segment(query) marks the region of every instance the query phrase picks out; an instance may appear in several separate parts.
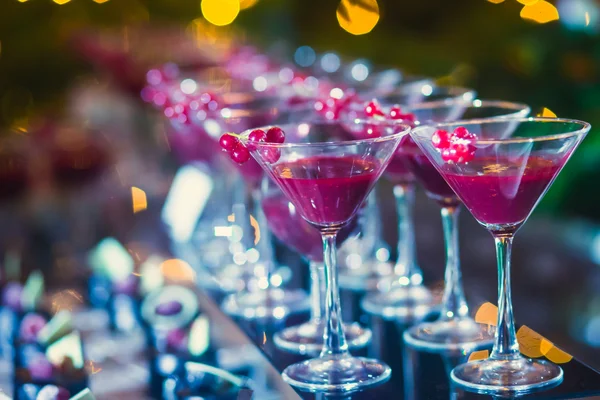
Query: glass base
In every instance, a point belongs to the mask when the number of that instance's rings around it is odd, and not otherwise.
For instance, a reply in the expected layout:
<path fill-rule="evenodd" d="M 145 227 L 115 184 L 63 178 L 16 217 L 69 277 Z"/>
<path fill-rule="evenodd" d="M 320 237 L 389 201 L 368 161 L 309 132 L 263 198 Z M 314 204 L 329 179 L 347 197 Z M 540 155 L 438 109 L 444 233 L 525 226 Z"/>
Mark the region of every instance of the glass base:
<path fill-rule="evenodd" d="M 493 344 L 495 332 L 495 327 L 490 325 L 479 324 L 470 318 L 457 318 L 449 320 L 441 320 L 429 323 L 422 323 L 405 331 L 403 336 L 406 343 L 412 347 L 418 349 L 432 351 L 465 351 L 469 352 L 478 348 L 489 346 Z"/>
<path fill-rule="evenodd" d="M 392 287 L 388 292 L 377 292 L 369 294 L 362 300 L 361 305 L 364 311 L 373 315 L 379 316 L 385 319 L 414 320 L 418 320 L 424 318 L 427 314 L 431 312 L 435 304 L 434 298 L 430 291 L 425 287 L 421 285 L 415 285 L 399 286 Z"/>
<path fill-rule="evenodd" d="M 309 299 L 304 290 L 298 290 L 275 288 L 271 288 L 262 291 L 248 292 L 246 291 L 230 295 L 223 301 L 222 307 L 223 311 L 229 315 L 245 319 L 282 319 L 291 314 L 309 311 L 310 306 Z"/>
<path fill-rule="evenodd" d="M 277 347 L 288 352 L 299 354 L 309 354 L 318 355 L 321 351 L 323 347 L 323 335 L 325 328 L 325 321 L 320 321 L 316 323 L 312 321 L 309 321 L 300 325 L 290 327 L 276 333 L 274 337 L 274 342 Z M 372 335 L 370 330 L 361 326 L 356 322 L 351 324 L 344 324 L 344 331 L 347 343 L 350 350 L 361 348 L 370 343 Z"/>
<path fill-rule="evenodd" d="M 563 379 L 563 371 L 559 366 L 544 360 L 532 360 L 521 357 L 515 360 L 482 360 L 460 365 L 453 369 L 451 376 L 453 382 L 460 387 L 468 391 L 486 394 L 499 395 L 508 395 L 521 394 L 555 386 L 561 383 Z"/>
<path fill-rule="evenodd" d="M 365 358 L 357 358 L 346 355 L 338 355 L 312 359 L 288 366 L 283 372 L 282 376 L 286 382 L 300 390 L 311 392 L 340 393 L 349 393 L 386 382 L 391 377 L 391 370 L 389 366 L 377 360 Z"/>

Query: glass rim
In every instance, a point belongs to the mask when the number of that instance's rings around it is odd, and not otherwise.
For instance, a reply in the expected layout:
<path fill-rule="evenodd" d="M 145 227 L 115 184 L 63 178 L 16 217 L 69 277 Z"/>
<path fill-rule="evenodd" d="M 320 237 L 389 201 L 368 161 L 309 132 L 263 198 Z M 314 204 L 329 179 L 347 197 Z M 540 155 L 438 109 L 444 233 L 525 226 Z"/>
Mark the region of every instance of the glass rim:
<path fill-rule="evenodd" d="M 365 124 L 374 125 L 387 125 L 400 128 L 401 131 L 390 135 L 367 138 L 359 138 L 351 140 L 330 141 L 324 142 L 285 143 L 256 142 L 252 142 L 252 146 L 256 148 L 263 147 L 270 148 L 313 147 L 344 146 L 357 145 L 367 143 L 377 143 L 387 141 L 410 134 L 412 127 L 400 121 L 381 120 L 383 121 L 356 118 L 354 119 L 329 121 L 321 120 L 313 122 L 299 123 L 298 122 L 279 125 L 271 125 L 247 129 L 239 135 L 239 139 L 245 144 L 251 143 L 248 137 L 251 132 L 259 129 L 265 131 L 273 127 L 309 125 L 341 125 L 345 123 Z"/>
<path fill-rule="evenodd" d="M 574 130 L 568 132 L 534 137 L 514 137 L 502 139 L 478 139 L 473 142 L 487 145 L 494 144 L 528 143 L 533 142 L 538 142 L 562 139 L 585 134 L 591 129 L 591 124 L 580 120 L 564 118 L 534 117 L 521 118 L 501 117 L 492 117 L 494 118 L 473 119 L 431 124 L 425 124 L 414 128 L 410 131 L 417 133 L 429 128 L 445 128 L 469 125 L 479 125 L 499 123 L 506 123 L 507 121 L 520 123 L 525 122 L 554 123 L 572 123 L 580 126 L 580 129 Z"/>
<path fill-rule="evenodd" d="M 413 105 L 408 105 L 404 108 L 409 111 L 414 110 L 421 110 L 432 109 L 450 106 L 457 104 L 463 105 L 468 108 L 478 109 L 477 108 L 493 107 L 504 108 L 508 110 L 514 110 L 515 112 L 506 116 L 488 117 L 492 118 L 510 117 L 512 115 L 517 116 L 521 113 L 525 114 L 524 117 L 531 111 L 531 107 L 524 103 L 499 100 L 476 99 L 470 100 L 464 100 L 457 98 L 446 98 L 429 102 L 417 103 Z"/>
<path fill-rule="evenodd" d="M 414 104 L 420 104 L 428 102 L 427 98 L 434 95 L 438 91 L 446 91 L 445 93 L 448 97 L 438 100 L 434 100 L 430 102 L 457 99 L 466 95 L 471 94 L 473 98 L 470 100 L 475 100 L 476 93 L 475 89 L 462 86 L 448 85 L 437 85 L 434 80 L 426 78 L 422 81 L 417 81 L 407 84 L 403 87 L 401 83 L 400 83 L 398 88 L 383 96 L 378 100 L 387 106 L 393 103 L 387 101 L 388 98 L 397 95 L 411 94 L 412 92 L 413 86 L 417 86 L 422 83 L 422 86 L 431 85 L 432 92 L 428 95 L 423 95 L 425 96 L 424 100 Z M 466 99 L 463 101 L 471 101 Z"/>

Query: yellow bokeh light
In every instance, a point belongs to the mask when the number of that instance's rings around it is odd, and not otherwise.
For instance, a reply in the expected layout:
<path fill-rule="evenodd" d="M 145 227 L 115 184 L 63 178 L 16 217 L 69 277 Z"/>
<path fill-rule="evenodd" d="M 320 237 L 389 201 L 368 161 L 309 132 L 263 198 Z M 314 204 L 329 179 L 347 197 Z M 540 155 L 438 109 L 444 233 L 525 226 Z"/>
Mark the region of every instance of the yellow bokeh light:
<path fill-rule="evenodd" d="M 556 347 L 553 343 L 546 339 L 542 339 L 540 346 L 542 352 L 547 359 L 557 364 L 562 364 L 570 362 L 573 358 L 573 356 Z"/>
<path fill-rule="evenodd" d="M 101 4 L 108 2 L 110 0 L 92 0 L 96 3 Z"/>
<path fill-rule="evenodd" d="M 240 5 L 240 9 L 242 10 L 247 9 L 254 6 L 254 5 L 258 3 L 258 0 L 241 0 L 239 1 Z"/>
<path fill-rule="evenodd" d="M 495 4 L 499 4 L 504 2 L 506 0 L 486 0 L 489 2 Z"/>
<path fill-rule="evenodd" d="M 540 0 L 516 0 L 520 3 L 527 6 L 528 5 L 532 5 L 538 2 Z"/>
<path fill-rule="evenodd" d="M 18 2 L 23 3 L 29 1 L 27 0 L 17 0 Z"/>
<path fill-rule="evenodd" d="M 589 12 L 585 12 L 585 26 L 589 26 L 590 22 L 590 16 Z"/>
<path fill-rule="evenodd" d="M 191 266 L 186 262 L 182 260 L 178 259 L 170 259 L 163 262 L 160 267 L 163 276 L 167 279 L 171 281 L 180 282 L 195 282 L 195 273 Z"/>
<path fill-rule="evenodd" d="M 475 351 L 469 355 L 468 362 L 476 361 L 480 360 L 484 360 L 488 358 L 489 356 L 489 351 L 487 350 L 483 350 L 479 351 Z"/>
<path fill-rule="evenodd" d="M 533 4 L 527 5 L 522 9 L 520 14 L 521 18 L 533 21 L 539 23 L 546 23 L 560 19 L 557 8 L 549 2 L 543 0 L 539 0 Z"/>
<path fill-rule="evenodd" d="M 376 0 L 364 0 L 359 3 L 348 0 L 341 0 L 338 6 L 336 14 L 339 25 L 348 32 L 354 35 L 361 35 L 369 33 L 376 25 L 379 20 L 379 8 Z"/>
<path fill-rule="evenodd" d="M 69 0 L 53 0 L 55 4 L 62 5 L 67 3 L 71 1 Z"/>
<path fill-rule="evenodd" d="M 526 326 L 522 326 L 517 332 L 517 338 L 519 345 L 519 349 L 522 354 L 528 357 L 532 358 L 536 358 L 540 357 L 544 355 L 541 349 L 541 342 L 545 339 L 538 333 Z"/>
<path fill-rule="evenodd" d="M 543 108 L 542 112 L 538 114 L 539 117 L 556 118 L 557 116 L 554 112 L 547 108 Z"/>
<path fill-rule="evenodd" d="M 206 20 L 215 25 L 220 26 L 230 25 L 235 19 L 239 13 L 240 9 L 240 0 L 202 0 L 201 5 L 202 14 Z"/>
<path fill-rule="evenodd" d="M 136 187 L 131 187 L 132 198 L 133 212 L 136 213 L 147 209 L 147 197 L 145 192 L 141 189 Z"/>
<path fill-rule="evenodd" d="M 497 306 L 493 304 L 488 302 L 481 305 L 477 312 L 476 311 L 475 320 L 477 323 L 490 325 L 495 326 L 497 325 L 497 318 L 498 310 Z"/>

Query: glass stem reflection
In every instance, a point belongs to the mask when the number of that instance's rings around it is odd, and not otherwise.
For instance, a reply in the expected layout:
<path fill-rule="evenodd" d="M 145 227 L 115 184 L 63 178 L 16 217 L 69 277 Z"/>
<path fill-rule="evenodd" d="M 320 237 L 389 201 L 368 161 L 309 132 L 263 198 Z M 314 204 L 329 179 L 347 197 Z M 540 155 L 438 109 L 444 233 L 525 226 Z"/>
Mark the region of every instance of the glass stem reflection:
<path fill-rule="evenodd" d="M 414 232 L 413 210 L 414 204 L 414 193 L 415 195 L 414 185 L 410 184 L 394 185 L 393 190 L 398 218 L 398 257 L 394 269 L 396 277 L 399 278 L 399 283 L 403 285 L 408 285 L 414 283 L 419 284 L 422 280 L 421 272 L 416 261 L 416 252 Z"/>
<path fill-rule="evenodd" d="M 456 207 L 442 207 L 441 212 L 446 253 L 445 284 L 442 307 L 440 318 L 447 320 L 455 318 L 463 318 L 468 316 L 468 307 L 465 298 L 462 283 L 462 277 L 460 267 L 459 242 L 458 233 L 458 219 L 460 208 Z"/>
<path fill-rule="evenodd" d="M 311 291 L 310 295 L 311 307 L 311 322 L 316 323 L 320 322 L 325 314 L 325 303 L 326 295 L 325 290 L 324 267 L 322 263 L 311 261 L 309 265 L 310 271 Z"/>
<path fill-rule="evenodd" d="M 338 274 L 336 254 L 336 238 L 338 230 L 332 231 L 322 232 L 323 245 L 324 251 L 324 271 L 326 295 L 325 304 L 325 316 L 324 345 L 321 353 L 321 357 L 325 357 L 335 355 L 343 355 L 348 353 L 348 348 L 343 329 L 342 322 L 342 318 L 338 282 Z"/>
<path fill-rule="evenodd" d="M 266 289 L 270 288 L 271 279 L 271 275 L 275 266 L 273 250 L 267 226 L 266 217 L 262 209 L 262 192 L 260 187 L 253 189 L 251 193 L 252 199 L 252 212 L 250 215 L 251 221 L 251 226 L 255 232 L 252 238 L 252 242 L 259 255 L 259 265 L 262 264 L 263 268 L 262 273 L 258 277 L 261 281 L 259 285 L 260 289 Z M 254 270 L 250 272 L 256 276 L 258 271 Z M 252 217 L 254 217 L 254 223 L 252 223 Z M 255 238 L 259 239 L 255 243 Z M 251 268 L 255 268 L 254 264 Z"/>
<path fill-rule="evenodd" d="M 497 256 L 498 274 L 498 317 L 497 328 L 495 336 L 495 343 L 490 358 L 507 360 L 519 358 L 519 346 L 516 335 L 513 315 L 510 280 L 511 254 L 513 238 L 512 234 L 506 235 L 494 235 Z"/>

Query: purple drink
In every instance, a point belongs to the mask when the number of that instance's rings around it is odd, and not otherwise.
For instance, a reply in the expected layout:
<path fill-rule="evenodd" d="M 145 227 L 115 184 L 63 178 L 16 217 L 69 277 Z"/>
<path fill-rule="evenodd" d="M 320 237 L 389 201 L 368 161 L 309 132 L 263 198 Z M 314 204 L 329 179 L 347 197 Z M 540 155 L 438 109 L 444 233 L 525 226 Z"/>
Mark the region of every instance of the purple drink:
<path fill-rule="evenodd" d="M 278 190 L 264 197 L 262 203 L 263 211 L 266 217 L 269 228 L 277 238 L 297 252 L 311 261 L 319 262 L 323 262 L 323 248 L 322 239 L 319 231 L 312 226 L 301 217 L 292 203 L 286 198 L 284 194 Z M 337 237 L 337 243 L 339 247 L 356 229 L 356 217 L 348 225 L 341 229 Z"/>
<path fill-rule="evenodd" d="M 362 204 L 377 178 L 377 173 L 380 166 L 376 160 L 350 156 L 340 157 L 316 156 L 295 161 L 285 162 L 275 166 L 273 171 L 274 177 L 283 191 L 293 202 L 305 219 L 319 225 L 340 225 L 349 221 L 356 213 Z"/>
<path fill-rule="evenodd" d="M 544 192 L 560 169 L 563 161 L 551 160 L 541 157 L 529 156 L 525 164 L 520 160 L 515 162 L 505 158 L 487 158 L 475 159 L 464 166 L 448 164 L 444 165 L 444 175 L 456 192 L 460 194 L 460 198 L 476 219 L 483 223 L 490 225 L 513 225 L 521 223 L 526 219 Z"/>
<path fill-rule="evenodd" d="M 419 151 L 406 158 L 406 161 L 409 168 L 424 188 L 428 196 L 437 202 L 443 207 L 454 207 L 459 205 L 460 201 L 454 192 L 426 156 Z"/>

